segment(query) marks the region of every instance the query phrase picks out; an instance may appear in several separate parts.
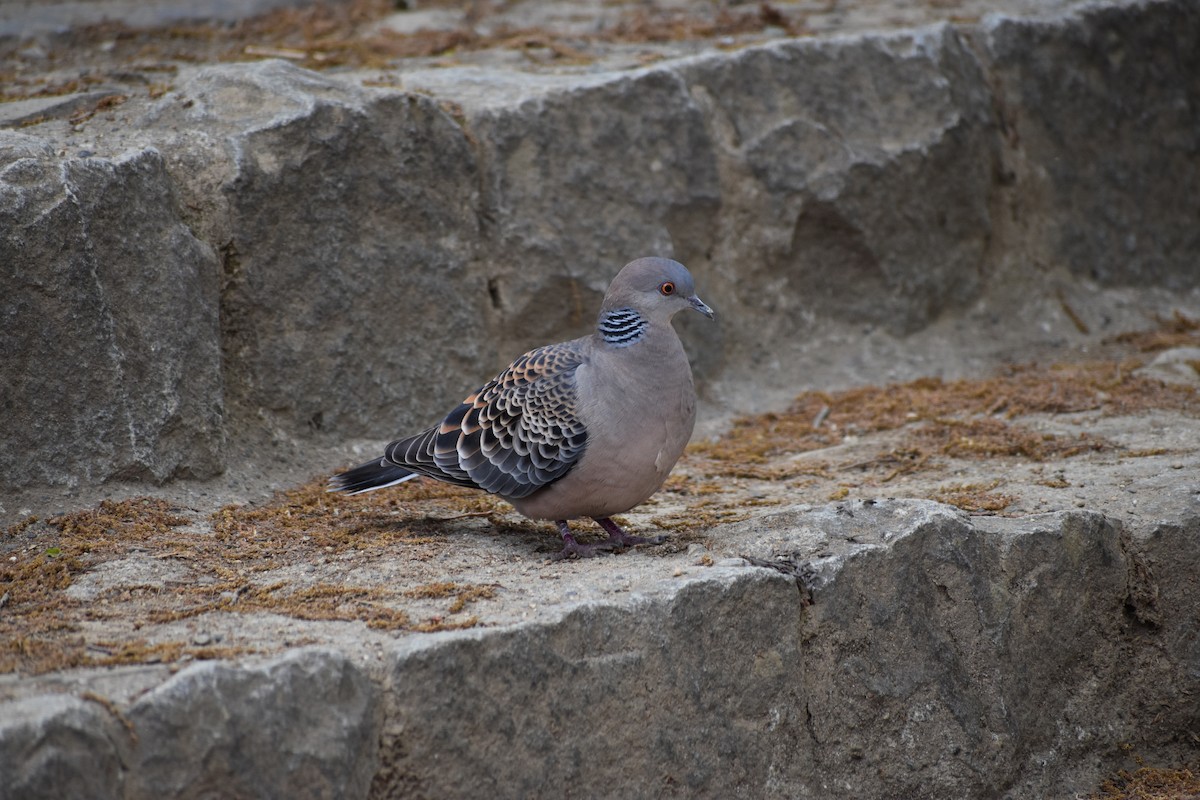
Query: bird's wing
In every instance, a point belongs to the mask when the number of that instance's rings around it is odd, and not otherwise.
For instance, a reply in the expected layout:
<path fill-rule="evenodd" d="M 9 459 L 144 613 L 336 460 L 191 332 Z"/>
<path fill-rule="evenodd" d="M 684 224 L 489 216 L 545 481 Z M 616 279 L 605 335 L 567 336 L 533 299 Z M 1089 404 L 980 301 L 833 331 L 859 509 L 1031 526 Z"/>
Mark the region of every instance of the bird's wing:
<path fill-rule="evenodd" d="M 390 444 L 384 456 L 388 462 L 454 484 L 477 487 L 507 498 L 522 498 L 564 476 L 581 457 L 587 444 L 587 431 L 578 417 L 576 370 L 583 363 L 582 346 L 576 341 L 542 347 L 524 355 L 469 397 L 439 424 L 422 433 Z"/>

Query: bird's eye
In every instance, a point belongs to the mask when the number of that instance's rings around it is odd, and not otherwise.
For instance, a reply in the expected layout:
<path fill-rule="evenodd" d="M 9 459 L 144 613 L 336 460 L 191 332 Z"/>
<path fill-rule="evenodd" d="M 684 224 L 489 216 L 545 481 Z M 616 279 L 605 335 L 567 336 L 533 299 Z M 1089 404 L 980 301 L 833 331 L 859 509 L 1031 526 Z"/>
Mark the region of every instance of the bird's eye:
<path fill-rule="evenodd" d="M 675 293 L 676 289 L 675 284 L 669 281 L 661 284 L 659 288 L 660 293 L 665 296 L 669 296 Z"/>

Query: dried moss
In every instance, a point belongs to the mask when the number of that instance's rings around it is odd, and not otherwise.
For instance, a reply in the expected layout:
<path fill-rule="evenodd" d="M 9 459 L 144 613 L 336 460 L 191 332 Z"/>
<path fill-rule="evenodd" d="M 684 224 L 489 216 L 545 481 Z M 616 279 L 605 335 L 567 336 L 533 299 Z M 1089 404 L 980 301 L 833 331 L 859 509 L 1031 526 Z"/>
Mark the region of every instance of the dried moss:
<path fill-rule="evenodd" d="M 939 418 L 915 431 L 914 438 L 927 444 L 941 454 L 952 457 L 977 459 L 1000 457 L 1018 457 L 1035 461 L 1043 461 L 1053 458 L 1064 458 L 1104 449 L 1110 445 L 1102 439 L 1083 433 L 1073 440 L 1046 433 L 1038 433 L 1025 427 L 994 418 L 975 418 L 963 420 L 948 418 Z"/>
<path fill-rule="evenodd" d="M 1140 759 L 1135 759 L 1143 765 L 1131 772 L 1123 769 L 1102 783 L 1099 791 L 1089 796 L 1089 800 L 1195 800 L 1200 797 L 1200 776 L 1191 768 L 1157 768 L 1144 765 Z"/>
<path fill-rule="evenodd" d="M 898 466 L 906 462 L 922 465 L 931 452 L 962 458 L 1020 457 L 1038 461 L 1072 456 L 1109 447 L 1103 440 L 1085 435 L 1073 440 L 1035 432 L 1012 421 L 1015 417 L 1036 414 L 1063 414 L 1087 411 L 1113 415 L 1128 415 L 1151 409 L 1166 409 L 1194 415 L 1200 412 L 1200 403 L 1192 387 L 1173 385 L 1131 374 L 1139 362 L 1092 362 L 1087 364 L 1013 367 L 1007 374 L 988 379 L 947 381 L 927 377 L 899 385 L 863 387 L 834 393 L 808 392 L 799 395 L 787 411 L 738 419 L 725 436 L 715 442 L 695 444 L 690 450 L 708 476 L 753 477 L 772 475 L 766 464 L 773 459 L 842 444 L 846 437 L 892 430 L 908 430 L 910 446 L 896 449 L 905 456 L 894 458 Z"/>
<path fill-rule="evenodd" d="M 274 613 L 304 620 L 359 621 L 376 630 L 431 629 L 467 623 L 423 622 L 414 626 L 399 593 L 386 588 L 322 583 L 310 586 L 257 582 L 254 575 L 292 565 L 318 563 L 338 555 L 402 551 L 415 558 L 429 557 L 431 548 L 444 548 L 447 528 L 437 515 L 460 516 L 464 505 L 490 515 L 500 508 L 499 501 L 442 485 L 415 486 L 407 495 L 375 495 L 351 498 L 326 494 L 322 483 L 316 482 L 280 493 L 268 503 L 252 507 L 227 506 L 206 517 L 151 497 L 102 502 L 96 507 L 39 522 L 29 517 L 0 534 L 0 595 L 8 595 L 0 622 L 0 672 L 41 672 L 86 665 L 167 662 L 185 658 L 230 657 L 247 651 L 239 647 L 199 648 L 180 642 L 87 642 L 82 634 L 84 621 L 123 620 L 136 612 L 139 626 L 175 622 L 209 613 Z M 185 585 L 119 587 L 105 591 L 93 602 L 83 603 L 63 594 L 79 574 L 95 563 L 127 557 L 134 552 L 184 562 L 197 576 Z M 452 596 L 449 613 L 457 613 L 471 603 L 492 596 L 493 587 L 464 585 Z"/>
<path fill-rule="evenodd" d="M 453 630 L 461 630 L 475 627 L 479 624 L 479 620 L 477 616 L 472 616 L 465 619 L 452 621 L 447 621 L 441 617 L 434 617 L 424 622 L 413 626 L 412 630 L 423 633 L 428 633 Z"/>
<path fill-rule="evenodd" d="M 416 562 L 439 558 L 458 545 L 464 517 L 487 519 L 486 535 L 554 538 L 552 528 L 517 519 L 508 504 L 487 494 L 430 481 L 415 481 L 391 491 L 349 497 L 327 493 L 321 481 L 277 493 L 268 502 L 251 506 L 230 505 L 208 515 L 150 498 L 106 501 L 90 509 L 45 520 L 27 519 L 0 533 L 0 598 L 0 671 L 36 672 L 78 666 L 233 656 L 245 649 L 197 647 L 178 641 L 97 642 L 84 635 L 90 623 L 136 619 L 135 629 L 216 614 L 270 613 L 305 620 L 358 621 L 374 629 L 418 631 L 445 630 L 479 625 L 478 616 L 462 617 L 470 605 L 494 596 L 498 586 L 436 581 L 415 587 L 361 586 L 335 579 L 306 585 L 277 579 L 289 567 L 339 563 L 338 572 L 349 575 L 355 563 L 384 556 Z M 983 381 L 918 380 L 899 385 L 800 395 L 788 411 L 739 420 L 721 441 L 692 447 L 660 495 L 653 524 L 673 533 L 667 543 L 646 551 L 667 556 L 704 540 L 711 527 L 748 518 L 755 507 L 785 502 L 837 500 L 876 486 L 912 493 L 911 477 L 936 475 L 946 462 L 987 459 L 1003 470 L 1005 461 L 1050 463 L 1116 447 L 1101 438 L 1056 436 L 1035 431 L 1021 417 L 1034 413 L 1132 414 L 1154 408 L 1197 414 L 1196 391 L 1133 376 L 1134 362 L 1106 362 L 1052 367 L 1023 366 Z M 136 555 L 184 563 L 190 576 L 186 584 L 123 585 L 104 590 L 93 601 L 82 602 L 64 594 L 81 573 L 99 563 Z M 994 480 L 914 490 L 974 513 L 1000 513 L 1016 500 Z M 850 464 L 806 453 L 846 442 L 850 436 L 886 432 L 884 449 Z M 445 599 L 444 613 L 414 621 L 414 603 Z M 1120 451 L 1122 458 L 1162 455 L 1166 450 Z M 1059 489 L 1069 485 L 1061 474 L 1040 482 Z"/>
<path fill-rule="evenodd" d="M 1119 450 L 1111 441 L 1088 433 L 1067 436 L 1037 431 L 1024 420 L 1029 416 L 1087 413 L 1098 415 L 1131 415 L 1158 408 L 1195 416 L 1200 410 L 1196 392 L 1191 387 L 1172 385 L 1133 374 L 1141 362 L 1126 360 L 1048 366 L 1029 365 L 1012 368 L 990 379 L 946 381 L 930 377 L 892 386 L 864 387 L 834 393 L 808 392 L 799 395 L 787 411 L 737 419 L 727 434 L 716 441 L 693 444 L 686 460 L 688 475 L 719 507 L 730 493 L 713 490 L 732 481 L 787 481 L 799 491 L 815 485 L 805 496 L 811 501 L 844 499 L 855 489 L 880 488 L 920 474 L 935 475 L 957 460 L 1000 462 L 1013 459 L 1024 463 L 1056 462 L 1090 453 Z M 933 497 L 975 513 L 998 513 L 1018 499 L 976 484 L 945 489 Z M 838 465 L 828 458 L 814 459 L 804 454 L 855 441 L 861 435 L 888 433 L 889 447 L 868 458 Z M 1119 451 L 1123 457 L 1162 455 L 1166 450 Z M 654 521 L 673 530 L 688 524 L 678 517 Z M 699 524 L 711 523 L 716 516 L 711 508 Z M 687 489 L 670 489 L 686 496 Z"/>
<path fill-rule="evenodd" d="M 1048 488 L 1067 488 L 1073 485 L 1061 475 L 1057 475 L 1049 478 L 1038 480 L 1037 483 Z"/>
<path fill-rule="evenodd" d="M 929 499 L 955 506 L 965 511 L 977 513 L 994 513 L 1002 511 L 1016 501 L 1016 496 L 991 491 L 1001 484 L 1001 480 L 995 480 L 985 484 L 975 483 L 949 485 L 941 488 L 931 494 Z"/>
<path fill-rule="evenodd" d="M 64 67 L 77 63 L 82 77 L 56 82 L 35 76 L 16 51 L 0 67 L 1 100 L 77 92 L 83 86 L 109 80 L 96 65 L 95 54 L 103 43 L 104 60 L 113 72 L 174 70 L 176 64 L 284 58 L 311 69 L 346 67 L 384 69 L 401 59 L 452 55 L 457 52 L 501 49 L 521 52 L 534 61 L 551 61 L 559 65 L 587 64 L 592 60 L 587 47 L 596 43 L 651 43 L 753 35 L 774 27 L 795 36 L 806 33 L 803 18 L 762 3 L 743 7 L 707 6 L 667 9 L 640 6 L 620 11 L 617 23 L 588 33 L 566 35 L 541 27 L 481 26 L 477 24 L 494 10 L 489 4 L 443 4 L 462 9 L 463 22 L 453 29 L 400 33 L 377 24 L 396 10 L 393 0 L 354 0 L 277 9 L 232 23 L 194 22 L 141 29 L 111 20 L 73 32 L 71 39 L 48 54 L 49 61 Z M 149 86 L 151 96 L 162 95 L 161 87 Z"/>
<path fill-rule="evenodd" d="M 195 647 L 179 641 L 152 643 L 140 639 L 131 641 L 111 642 L 96 642 L 88 645 L 89 659 L 69 666 L 114 666 L 132 664 L 171 664 L 186 660 L 204 660 L 227 659 L 257 653 L 257 649 L 246 647 Z"/>
<path fill-rule="evenodd" d="M 55 517 L 40 525 L 28 519 L 7 528 L 0 536 L 0 595 L 9 595 L 4 614 L 0 614 L 0 639 L 10 645 L 0 651 L 0 672 L 10 672 L 23 665 L 41 671 L 88 663 L 83 642 L 78 638 L 79 620 L 97 611 L 65 596 L 64 592 L 91 563 L 104 560 L 135 546 L 146 547 L 157 534 L 187 523 L 188 519 L 168 503 L 158 499 L 137 497 L 121 501 L 105 500 L 95 508 Z"/>
<path fill-rule="evenodd" d="M 1142 352 L 1153 352 L 1178 347 L 1200 345 L 1200 320 L 1192 318 L 1176 310 L 1171 317 L 1156 317 L 1157 326 L 1149 330 L 1123 333 L 1110 338 L 1107 342 L 1131 345 Z"/>
<path fill-rule="evenodd" d="M 490 599 L 495 597 L 496 584 L 485 585 L 460 584 L 452 582 L 438 582 L 415 587 L 404 592 L 405 596 L 413 598 L 454 598 L 447 611 L 452 614 L 460 612 L 469 604 L 481 599 Z"/>

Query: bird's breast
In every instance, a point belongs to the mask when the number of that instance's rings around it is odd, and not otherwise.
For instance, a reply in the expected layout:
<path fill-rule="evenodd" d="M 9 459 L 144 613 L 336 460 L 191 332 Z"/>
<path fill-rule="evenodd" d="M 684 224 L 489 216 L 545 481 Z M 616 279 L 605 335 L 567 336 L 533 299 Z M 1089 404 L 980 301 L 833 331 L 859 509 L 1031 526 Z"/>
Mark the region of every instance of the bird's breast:
<path fill-rule="evenodd" d="M 561 519 L 608 516 L 623 513 L 645 501 L 660 488 L 689 441 L 695 418 L 695 399 L 690 370 L 680 347 L 677 354 L 672 351 L 647 363 L 637 358 L 627 362 L 607 361 L 602 355 L 590 359 L 577 369 L 578 416 L 587 429 L 587 445 L 579 462 L 562 478 L 529 497 L 513 502 L 520 512 L 534 518 Z M 635 353 L 637 345 L 619 353 Z"/>
<path fill-rule="evenodd" d="M 589 400 L 581 408 L 581 418 L 588 429 L 588 448 L 585 457 L 622 458 L 631 469 L 651 469 L 657 472 L 668 472 L 681 453 L 691 435 L 695 419 L 695 393 L 689 365 L 681 347 L 656 359 L 630 359 L 613 365 L 591 364 L 580 378 L 581 397 Z M 614 361 L 625 352 L 613 354 Z"/>

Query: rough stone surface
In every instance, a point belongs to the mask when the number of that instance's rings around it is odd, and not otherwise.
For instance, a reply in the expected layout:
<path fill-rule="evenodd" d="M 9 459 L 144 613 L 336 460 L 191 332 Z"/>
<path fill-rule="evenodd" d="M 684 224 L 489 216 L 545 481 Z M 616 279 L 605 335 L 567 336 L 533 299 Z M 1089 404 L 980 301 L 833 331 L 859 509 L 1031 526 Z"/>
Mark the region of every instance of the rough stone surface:
<path fill-rule="evenodd" d="M 277 61 L 183 69 L 163 96 L 138 94 L 97 114 L 67 102 L 9 115 L 9 125 L 48 120 L 1 134 L 7 278 L 2 368 L 6 438 L 0 480 L 11 488 L 211 476 L 223 468 L 296 466 L 317 445 L 348 436 L 389 436 L 429 420 L 527 347 L 585 332 L 608 278 L 633 255 L 663 252 L 688 262 L 720 316 L 719 327 L 682 322 L 709 418 L 779 403 L 799 388 L 968 371 L 1058 341 L 1093 341 L 1195 294 L 1197 85 L 1200 20 L 1190 3 L 1163 0 L 1087 7 L 1045 19 L 991 18 L 979 25 L 941 24 L 905 31 L 775 41 L 632 68 L 596 65 L 585 71 L 401 67 L 384 81 L 375 72 L 320 75 Z M 1120 288 L 1131 283 L 1142 293 L 1131 303 Z"/>
<path fill-rule="evenodd" d="M 57 800 L 61 798 L 117 799 L 122 797 L 124 765 L 130 745 L 128 733 L 104 706 L 96 702 L 65 695 L 42 695 L 4 705 L 0 720 L 0 795 L 3 800 Z"/>
<path fill-rule="evenodd" d="M 511 631 L 455 638 L 394 655 L 376 796 L 566 796 L 599 792 L 613 796 L 657 796 L 700 792 L 714 796 L 752 796 L 803 762 L 805 732 L 796 717 L 804 688 L 793 669 L 802 663 L 800 596 L 793 582 L 778 574 L 726 570 L 721 577 L 691 582 L 666 597 L 636 597 L 617 605 L 582 605 L 552 625 L 526 625 Z"/>
<path fill-rule="evenodd" d="M 210 477 L 221 469 L 223 390 L 219 344 L 217 263 L 212 248 L 195 238 L 181 220 L 161 153 L 149 147 L 123 152 L 110 158 L 60 157 L 48 144 L 28 135 L 6 134 L 0 145 L 0 274 L 0 414 L 0 483 L 13 487 L 50 483 L 97 483 L 114 477 L 155 482 L 171 477 Z"/>
<path fill-rule="evenodd" d="M 527 622 L 466 631 L 378 640 L 351 631 L 338 650 L 310 647 L 252 667 L 202 662 L 144 694 L 113 690 L 120 718 L 95 702 L 43 695 L 4 704 L 0 768 L 49 796 L 73 779 L 57 762 L 98 770 L 115 790 L 94 796 L 428 797 L 566 795 L 782 797 L 844 795 L 866 798 L 1071 796 L 1089 791 L 1127 742 L 1143 753 L 1189 752 L 1179 734 L 1200 726 L 1196 583 L 1200 568 L 1200 513 L 1195 509 L 1137 527 L 1090 511 L 1063 511 L 1016 519 L 971 517 L 933 502 L 879 500 L 774 509 L 714 530 L 722 563 L 667 579 L 660 558 L 604 564 L 619 591 L 599 599 L 570 599 L 597 580 L 590 567 L 551 575 L 557 597 Z M 156 681 L 151 674 L 130 672 L 131 686 Z M 750 567 L 736 552 L 776 569 Z"/>
<path fill-rule="evenodd" d="M 5 109 L 0 148 L 0 514 L 7 521 L 62 508 L 45 484 L 76 485 L 70 504 L 171 479 L 230 476 L 164 488 L 201 510 L 267 493 L 284 467 L 308 476 L 359 456 L 345 437 L 382 437 L 430 419 L 522 348 L 585 331 L 608 279 L 630 257 L 656 251 L 688 262 L 722 324 L 683 327 L 710 417 L 771 406 L 805 388 L 977 372 L 1001 362 L 1083 349 L 1174 309 L 1198 314 L 1200 14 L 1189 0 L 1091 5 L 1056 16 L 772 42 L 649 63 L 561 70 L 415 67 L 319 75 L 279 61 L 182 69 L 161 97 L 138 92 L 101 110 L 108 91 Z M 711 528 L 693 550 L 549 566 L 538 563 L 539 532 L 497 533 L 485 519 L 463 519 L 436 556 L 303 564 L 305 584 L 470 582 L 497 588 L 476 630 L 427 635 L 378 631 L 363 624 L 216 612 L 176 621 L 95 619 L 80 627 L 87 642 L 213 640 L 264 648 L 268 656 L 172 669 L 164 663 L 0 680 L 0 797 L 126 797 L 660 796 L 1016 798 L 1086 794 L 1131 743 L 1142 754 L 1194 759 L 1200 685 L 1200 491 L 1194 419 L 1154 412 L 1138 417 L 1064 415 L 1035 423 L 1045 432 L 1111 438 L 1114 450 L 1062 464 L 1050 482 L 1040 465 L 1005 463 L 1015 519 L 970 517 L 929 501 L 874 499 L 756 510 L 745 521 Z M 193 577 L 186 559 L 139 552 L 90 568 L 68 597 L 99 603 L 122 591 L 165 592 Z M 1139 373 L 1195 383 L 1194 350 L 1167 351 Z M 814 459 L 876 459 L 887 438 L 852 437 Z M 982 481 L 1001 468 L 978 461 L 957 478 Z"/>
<path fill-rule="evenodd" d="M 469 365 L 494 361 L 486 330 L 487 284 L 467 268 L 477 239 L 475 162 L 463 133 L 433 101 L 412 94 L 366 93 L 276 61 L 254 66 L 210 67 L 199 71 L 135 123 L 143 129 L 180 131 L 175 146 L 187 155 L 173 168 L 222 255 L 222 339 L 224 374 L 233 424 L 305 434 L 325 429 L 352 436 L 419 424 L 412 412 L 432 408 L 474 387 L 461 383 Z M 221 165 L 223 174 L 192 168 L 205 160 Z M 193 134 L 194 130 L 224 133 L 221 138 Z"/>
<path fill-rule="evenodd" d="M 364 797 L 375 770 L 375 744 L 379 736 L 378 691 L 367 677 L 338 653 L 313 649 L 295 651 L 261 667 L 244 667 L 212 662 L 189 667 L 118 712 L 114 706 L 66 695 L 43 695 L 5 705 L 0 729 L 0 798 L 19 800 L 38 798 L 207 798 L 226 797 L 331 798 Z"/>
<path fill-rule="evenodd" d="M 118 21 L 133 27 L 147 27 L 176 24 L 182 21 L 220 19 L 230 21 L 245 18 L 274 8 L 303 5 L 305 0 L 109 0 L 100 3 L 93 0 L 54 0 L 48 1 L 10 0 L 0 5 L 0 43 L 15 42 L 34 36 L 41 37 L 67 33 L 76 28 Z"/>
<path fill-rule="evenodd" d="M 256 669 L 213 662 L 193 665 L 132 704 L 126 716 L 138 739 L 128 763 L 126 798 L 208 798 L 237 796 L 267 798 L 335 798 L 364 796 L 375 769 L 375 744 L 378 738 L 377 690 L 364 673 L 338 653 L 313 649 L 296 651 Z"/>
<path fill-rule="evenodd" d="M 1017 167 L 1025 196 L 1024 224 L 1043 241 L 1043 259 L 1105 284 L 1158 285 L 1185 290 L 1200 283 L 1195 264 L 1200 245 L 1200 198 L 1188 188 L 1200 182 L 1200 52 L 1200 9 L 1193 3 L 1153 3 L 1096 7 L 1054 21 L 1034 23 L 1017 19 L 994 19 L 982 27 L 982 36 L 1003 135 L 1021 165 Z"/>
<path fill-rule="evenodd" d="M 809 626 L 805 680 L 823 689 L 808 696 L 806 708 L 824 788 L 862 796 L 1066 796 L 1089 787 L 1098 755 L 1113 758 L 1112 748 L 1121 742 L 1193 728 L 1198 718 L 1195 704 L 1185 700 L 1197 680 L 1186 665 L 1193 645 L 1178 645 L 1179 626 L 1188 627 L 1185 608 L 1139 593 L 1146 557 L 1116 523 L 1097 514 L 1065 512 L 1036 520 L 930 521 L 887 554 L 871 553 L 843 570 L 831 591 L 815 591 Z M 1173 688 L 1164 695 L 1143 679 L 1148 673 L 1160 676 Z M 1144 708 L 1159 704 L 1169 711 L 1153 722 Z M 1176 645 L 1169 657 L 1155 650 L 1171 640 Z M 858 523 L 867 531 L 879 523 L 872 520 Z M 889 768 L 900 756 L 907 769 Z"/>
<path fill-rule="evenodd" d="M 965 307 L 981 289 L 991 225 L 989 214 L 994 150 L 986 85 L 977 61 L 951 27 L 862 40 L 797 43 L 742 53 L 729 59 L 700 61 L 687 71 L 692 93 L 705 99 L 724 154 L 724 204 L 715 226 L 697 226 L 681 239 L 718 264 L 740 264 L 730 287 L 738 301 L 734 316 L 748 320 L 778 320 L 769 337 L 789 340 L 805 333 L 802 320 L 813 313 L 861 325 L 879 325 L 898 335 L 921 329 L 947 309 Z"/>

